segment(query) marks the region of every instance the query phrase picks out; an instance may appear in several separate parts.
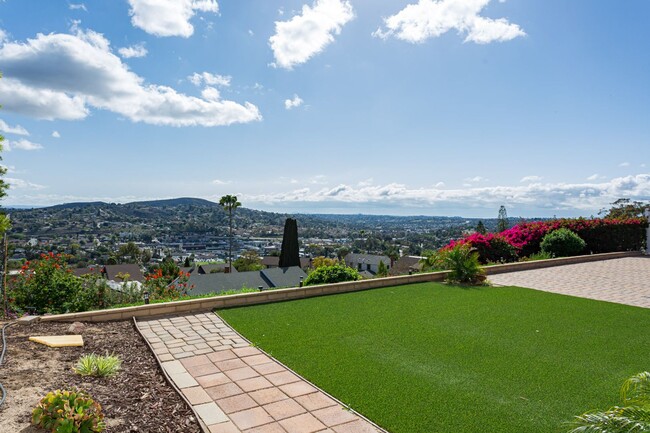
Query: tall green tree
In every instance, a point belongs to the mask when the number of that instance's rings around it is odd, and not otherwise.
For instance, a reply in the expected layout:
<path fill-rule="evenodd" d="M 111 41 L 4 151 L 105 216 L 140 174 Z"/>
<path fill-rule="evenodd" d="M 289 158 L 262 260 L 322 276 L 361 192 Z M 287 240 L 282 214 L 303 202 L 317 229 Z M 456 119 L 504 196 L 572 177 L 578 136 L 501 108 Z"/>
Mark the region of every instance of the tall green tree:
<path fill-rule="evenodd" d="M 233 234 L 233 213 L 235 209 L 241 206 L 241 204 L 238 200 L 236 196 L 232 195 L 226 195 L 221 198 L 219 204 L 228 212 L 229 216 L 229 270 L 232 271 L 232 256 Z"/>
<path fill-rule="evenodd" d="M 479 220 L 479 221 L 476 227 L 476 232 L 480 234 L 486 234 L 487 232 L 487 230 L 482 220 Z"/>
<path fill-rule="evenodd" d="M 598 214 L 604 214 L 604 218 L 610 218 L 614 219 L 618 218 L 623 219 L 630 218 L 643 217 L 646 210 L 650 208 L 650 203 L 639 201 L 633 201 L 628 198 L 621 198 L 612 203 L 610 209 L 602 209 Z"/>
<path fill-rule="evenodd" d="M 498 217 L 497 228 L 497 232 L 499 233 L 507 229 L 508 229 L 508 219 L 507 212 L 505 206 L 501 205 L 499 210 Z"/>

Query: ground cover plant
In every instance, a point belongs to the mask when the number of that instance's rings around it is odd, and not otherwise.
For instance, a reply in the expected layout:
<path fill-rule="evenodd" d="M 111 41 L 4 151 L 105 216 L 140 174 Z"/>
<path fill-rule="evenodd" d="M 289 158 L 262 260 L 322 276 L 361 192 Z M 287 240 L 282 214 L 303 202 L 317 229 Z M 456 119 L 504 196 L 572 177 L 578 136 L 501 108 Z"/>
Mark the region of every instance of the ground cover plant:
<path fill-rule="evenodd" d="M 346 403 L 393 433 L 410 433 L 435 431 L 520 433 L 524 432 L 564 432 L 574 416 L 591 408 L 606 407 L 617 398 L 616 390 L 625 379 L 647 368 L 650 337 L 638 330 L 650 325 L 650 310 L 512 287 L 463 288 L 435 283 L 424 283 L 287 302 L 220 310 L 220 315 L 255 344 Z"/>
<path fill-rule="evenodd" d="M 116 375 L 121 366 L 121 361 L 119 357 L 114 355 L 108 355 L 104 356 L 93 354 L 88 354 L 80 357 L 73 369 L 78 374 L 85 376 L 93 376 L 104 377 Z"/>

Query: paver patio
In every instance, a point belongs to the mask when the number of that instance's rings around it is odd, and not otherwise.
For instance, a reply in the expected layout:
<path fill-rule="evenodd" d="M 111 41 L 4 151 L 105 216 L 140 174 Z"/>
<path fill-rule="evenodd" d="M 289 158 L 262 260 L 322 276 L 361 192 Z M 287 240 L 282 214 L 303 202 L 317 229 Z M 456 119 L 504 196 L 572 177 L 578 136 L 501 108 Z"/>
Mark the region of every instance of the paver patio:
<path fill-rule="evenodd" d="M 212 433 L 373 433 L 381 431 L 362 418 L 347 410 L 343 406 L 255 347 L 236 333 L 215 314 L 205 313 L 138 321 L 137 325 L 162 362 L 162 366 L 176 385 L 183 393 Z"/>
<path fill-rule="evenodd" d="M 489 281 L 496 285 L 507 286 L 516 286 L 586 298 L 643 307 L 650 308 L 650 256 L 623 258 L 523 271 L 492 275 L 488 277 Z"/>

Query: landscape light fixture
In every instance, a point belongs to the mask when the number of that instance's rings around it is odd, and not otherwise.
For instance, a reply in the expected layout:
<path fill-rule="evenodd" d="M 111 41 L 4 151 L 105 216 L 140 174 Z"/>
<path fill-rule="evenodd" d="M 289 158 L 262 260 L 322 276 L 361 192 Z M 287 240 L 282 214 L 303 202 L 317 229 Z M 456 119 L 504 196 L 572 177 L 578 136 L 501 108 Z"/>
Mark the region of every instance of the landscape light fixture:
<path fill-rule="evenodd" d="M 261 286 L 258 286 L 258 289 L 260 292 L 263 291 L 263 286 L 259 285 Z"/>
<path fill-rule="evenodd" d="M 143 294 L 144 302 L 145 304 L 149 304 L 150 298 L 149 292 L 148 291 L 144 291 Z"/>
<path fill-rule="evenodd" d="M 303 278 L 304 277 L 300 276 L 299 287 L 303 287 Z"/>

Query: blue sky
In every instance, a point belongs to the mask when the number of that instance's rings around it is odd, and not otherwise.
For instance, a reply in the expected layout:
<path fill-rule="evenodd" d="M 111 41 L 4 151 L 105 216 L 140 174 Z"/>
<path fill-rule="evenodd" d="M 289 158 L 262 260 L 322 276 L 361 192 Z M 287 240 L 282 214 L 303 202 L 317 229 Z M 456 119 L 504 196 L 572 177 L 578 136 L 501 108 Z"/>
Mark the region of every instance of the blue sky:
<path fill-rule="evenodd" d="M 217 200 L 223 194 L 237 194 L 245 206 L 270 211 L 495 216 L 502 203 L 512 216 L 589 216 L 619 197 L 650 200 L 650 34 L 648 1 L 482 0 L 282 0 L 132 0 L 65 2 L 6 0 L 0 2 L 0 130 L 6 139 L 3 156 L 12 188 L 3 205 L 47 205 L 65 202 L 99 200 L 115 202 L 188 196 Z"/>

